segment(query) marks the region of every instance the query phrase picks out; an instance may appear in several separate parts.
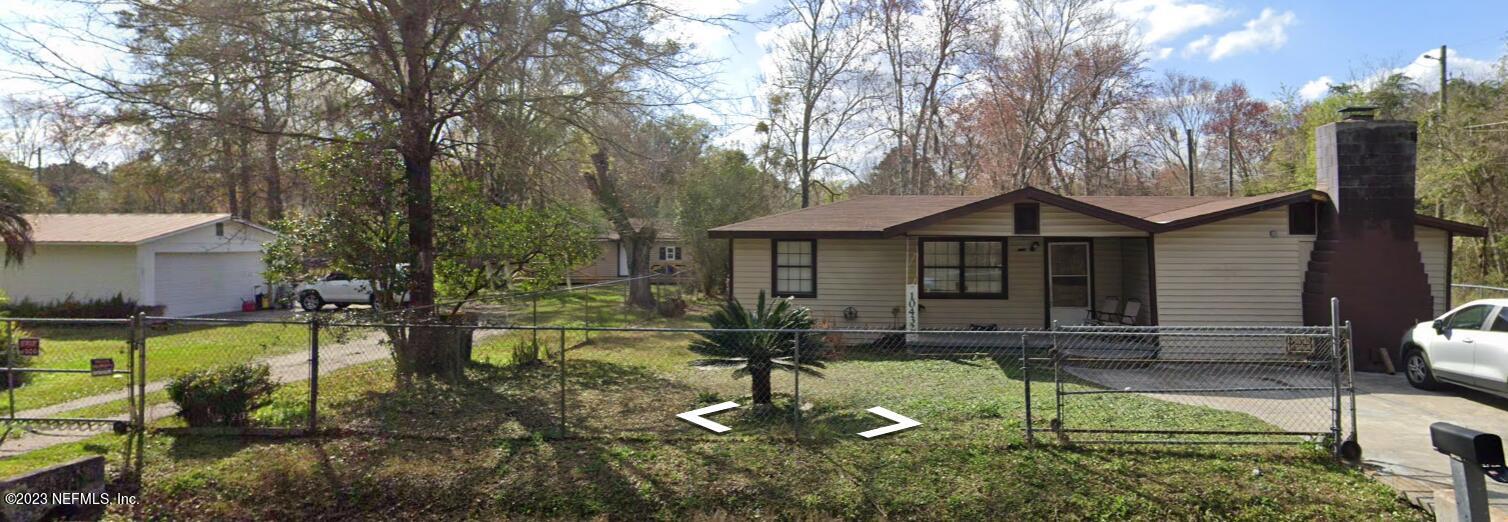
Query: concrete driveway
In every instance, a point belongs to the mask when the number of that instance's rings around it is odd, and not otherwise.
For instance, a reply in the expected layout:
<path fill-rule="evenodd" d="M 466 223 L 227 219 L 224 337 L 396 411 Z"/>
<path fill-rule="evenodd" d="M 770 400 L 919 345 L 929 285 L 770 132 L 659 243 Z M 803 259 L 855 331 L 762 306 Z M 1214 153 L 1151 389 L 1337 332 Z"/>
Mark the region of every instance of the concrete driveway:
<path fill-rule="evenodd" d="M 1395 375 L 1357 373 L 1357 418 L 1359 441 L 1363 449 L 1364 464 L 1378 477 L 1422 505 L 1431 506 L 1433 490 L 1450 488 L 1450 466 L 1447 457 L 1434 451 L 1430 443 L 1429 428 L 1430 423 L 1443 421 L 1508 437 L 1508 399 L 1464 389 L 1456 389 L 1434 392 L 1415 389 L 1408 384 L 1402 374 Z M 1508 485 L 1488 481 L 1492 505 L 1508 507 Z"/>
<path fill-rule="evenodd" d="M 1440 420 L 1508 437 L 1508 399 L 1459 388 L 1436 392 L 1419 390 L 1410 386 L 1402 375 L 1357 373 L 1357 431 L 1365 466 L 1376 476 L 1419 505 L 1432 510 L 1434 490 L 1451 488 L 1449 458 L 1434 451 L 1430 442 L 1429 425 Z M 1202 371 L 1156 366 L 1149 368 L 1069 368 L 1069 374 L 1111 389 L 1148 390 L 1147 396 L 1180 403 L 1250 414 L 1286 431 L 1327 432 L 1331 424 L 1332 399 L 1328 391 L 1292 391 L 1219 394 L 1149 393 L 1153 390 L 1272 387 L 1322 388 L 1329 387 L 1329 372 L 1241 368 L 1237 365 Z M 1493 505 L 1508 508 L 1508 485 L 1488 481 Z M 1349 415 L 1342 417 L 1349 432 Z"/>

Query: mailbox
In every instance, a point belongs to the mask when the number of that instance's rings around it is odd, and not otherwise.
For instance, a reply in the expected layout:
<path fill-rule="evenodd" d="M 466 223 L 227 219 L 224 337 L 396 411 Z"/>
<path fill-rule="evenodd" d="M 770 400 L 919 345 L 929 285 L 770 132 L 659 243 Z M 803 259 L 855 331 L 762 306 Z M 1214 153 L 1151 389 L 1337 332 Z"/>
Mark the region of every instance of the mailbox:
<path fill-rule="evenodd" d="M 1478 431 L 1448 423 L 1438 422 L 1430 426 L 1432 444 L 1437 451 L 1470 463 L 1474 463 L 1484 467 L 1505 467 L 1505 457 L 1501 437 L 1497 435 Z"/>
<path fill-rule="evenodd" d="M 1478 431 L 1448 423 L 1438 422 L 1430 425 L 1432 444 L 1435 450 L 1451 457 L 1451 465 L 1458 520 L 1465 521 L 1489 521 L 1485 478 L 1489 477 L 1496 481 L 1508 483 L 1508 477 L 1501 437 L 1497 435 Z"/>

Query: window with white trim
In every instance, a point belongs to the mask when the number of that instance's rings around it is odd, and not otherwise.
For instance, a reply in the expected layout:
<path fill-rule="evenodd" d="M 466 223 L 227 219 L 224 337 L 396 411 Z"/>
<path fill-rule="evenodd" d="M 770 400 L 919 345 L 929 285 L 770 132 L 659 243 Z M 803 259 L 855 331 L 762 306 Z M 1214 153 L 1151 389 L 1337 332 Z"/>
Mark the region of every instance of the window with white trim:
<path fill-rule="evenodd" d="M 659 255 L 659 260 L 664 261 L 678 261 L 682 259 L 680 247 L 676 246 L 661 246 L 658 251 Z"/>

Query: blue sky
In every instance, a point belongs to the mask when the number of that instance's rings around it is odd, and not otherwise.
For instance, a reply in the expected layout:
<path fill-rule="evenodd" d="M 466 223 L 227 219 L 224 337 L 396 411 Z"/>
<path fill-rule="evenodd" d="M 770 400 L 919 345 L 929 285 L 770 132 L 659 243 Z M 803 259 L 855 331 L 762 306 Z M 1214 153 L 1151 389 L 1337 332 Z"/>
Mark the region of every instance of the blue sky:
<path fill-rule="evenodd" d="M 1508 36 L 1508 1 L 1418 0 L 1327 1 L 1218 0 L 1114 0 L 1110 2 L 1121 17 L 1134 24 L 1147 51 L 1147 65 L 1154 73 L 1171 70 L 1209 77 L 1221 83 L 1240 80 L 1254 96 L 1275 100 L 1285 87 L 1312 99 L 1323 94 L 1327 83 L 1363 80 L 1382 70 L 1396 70 L 1417 78 L 1425 89 L 1433 91 L 1438 71 L 1436 62 L 1420 57 L 1427 53 L 1437 53 L 1440 44 L 1450 45 L 1451 76 L 1478 79 L 1491 75 L 1503 53 L 1504 36 Z M 692 40 L 709 56 L 720 59 L 718 81 L 726 96 L 752 97 L 759 80 L 759 61 L 765 56 L 757 35 L 769 29 L 752 24 L 733 24 L 728 31 L 692 30 Z M 735 14 L 758 20 L 780 4 L 780 0 L 683 0 L 700 13 Z M 716 108 L 717 116 L 733 132 L 753 119 L 748 103 Z"/>

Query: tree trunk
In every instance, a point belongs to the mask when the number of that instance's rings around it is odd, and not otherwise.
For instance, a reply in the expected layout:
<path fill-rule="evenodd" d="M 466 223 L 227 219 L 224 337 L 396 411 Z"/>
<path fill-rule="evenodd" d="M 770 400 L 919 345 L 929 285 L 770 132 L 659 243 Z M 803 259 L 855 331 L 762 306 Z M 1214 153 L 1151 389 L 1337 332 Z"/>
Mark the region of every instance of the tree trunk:
<path fill-rule="evenodd" d="M 653 283 L 650 251 L 653 247 L 653 239 L 646 238 L 636 230 L 634 234 L 626 235 L 620 233 L 620 243 L 623 247 L 628 249 L 627 259 L 630 276 L 633 278 L 629 283 L 628 305 L 648 310 L 653 310 L 657 307 L 652 288 Z"/>
<path fill-rule="evenodd" d="M 407 147 L 401 152 L 405 167 L 407 191 L 408 239 L 413 255 L 407 270 L 410 300 L 409 309 L 411 321 L 422 325 L 435 324 L 435 296 L 433 271 L 435 252 L 433 233 L 432 186 L 432 172 L 433 148 L 426 144 Z M 465 344 L 459 336 L 458 329 L 439 326 L 415 326 L 409 328 L 401 342 L 390 334 L 395 343 L 395 352 L 400 378 L 425 377 L 454 382 L 464 379 Z"/>
<path fill-rule="evenodd" d="M 772 404 L 771 368 L 751 368 L 750 373 L 752 382 L 751 387 L 752 402 L 757 406 L 763 405 L 768 406 Z"/>
<path fill-rule="evenodd" d="M 265 178 L 267 206 L 267 219 L 272 220 L 279 220 L 283 218 L 284 210 L 281 182 L 281 175 L 278 154 L 280 135 L 276 133 L 267 133 L 264 139 L 266 166 Z"/>

